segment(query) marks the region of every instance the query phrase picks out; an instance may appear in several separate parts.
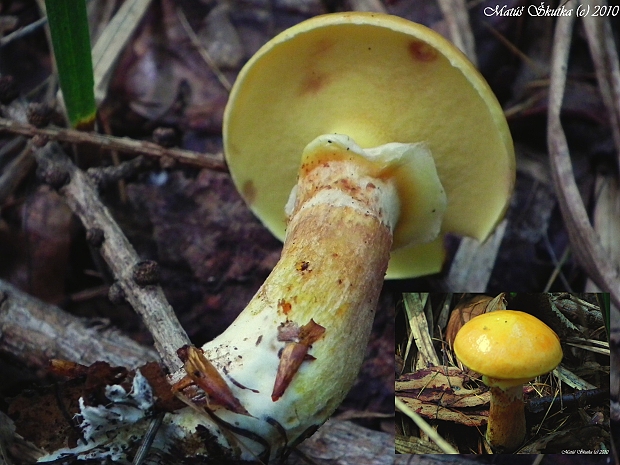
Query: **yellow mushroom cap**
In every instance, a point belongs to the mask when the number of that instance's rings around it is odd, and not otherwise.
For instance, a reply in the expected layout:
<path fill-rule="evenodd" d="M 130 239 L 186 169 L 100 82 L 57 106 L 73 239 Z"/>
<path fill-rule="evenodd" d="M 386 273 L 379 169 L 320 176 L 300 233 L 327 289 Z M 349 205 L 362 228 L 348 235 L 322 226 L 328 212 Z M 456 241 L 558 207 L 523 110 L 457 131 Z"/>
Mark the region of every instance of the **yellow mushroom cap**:
<path fill-rule="evenodd" d="M 560 362 L 563 355 L 559 339 L 555 332 L 537 318 L 524 312 L 509 310 L 499 310 L 480 315 L 467 322 L 459 331 L 454 341 L 454 351 L 461 362 L 470 369 L 483 375 L 486 384 L 504 388 L 524 383 L 538 376 L 552 371 Z"/>
<path fill-rule="evenodd" d="M 432 155 L 448 201 L 440 236 L 429 244 L 415 244 L 393 250 L 387 278 L 402 278 L 434 273 L 441 269 L 444 257 L 442 235 L 449 232 L 484 240 L 505 212 L 514 183 L 515 165 L 512 141 L 502 110 L 488 85 L 469 61 L 448 41 L 430 29 L 398 17 L 373 13 L 348 12 L 318 16 L 287 29 L 266 44 L 248 61 L 235 82 L 224 116 L 224 149 L 234 183 L 249 206 L 275 236 L 283 240 L 287 221 L 283 208 L 296 181 L 302 153 L 307 144 L 320 135 L 336 133 L 347 135 L 364 149 L 390 143 L 425 143 Z M 416 199 L 401 199 L 401 204 Z"/>

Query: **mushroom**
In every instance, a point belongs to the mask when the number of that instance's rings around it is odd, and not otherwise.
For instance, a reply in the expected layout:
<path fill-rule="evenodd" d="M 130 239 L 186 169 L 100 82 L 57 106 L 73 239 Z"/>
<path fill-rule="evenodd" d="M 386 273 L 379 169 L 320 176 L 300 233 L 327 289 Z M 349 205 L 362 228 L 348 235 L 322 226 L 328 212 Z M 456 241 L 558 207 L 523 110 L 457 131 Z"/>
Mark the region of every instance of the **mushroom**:
<path fill-rule="evenodd" d="M 167 417 L 163 424 L 192 447 L 192 454 L 206 453 L 216 447 L 235 459 L 279 458 L 315 430 L 334 412 L 353 384 L 362 363 L 386 269 L 390 278 L 407 277 L 439 272 L 444 259 L 442 237 L 447 233 L 463 234 L 484 240 L 505 212 L 514 183 L 515 163 L 511 137 L 501 108 L 484 79 L 454 46 L 430 29 L 394 16 L 363 13 L 338 13 L 312 18 L 279 34 L 260 49 L 242 69 L 232 89 L 224 117 L 224 148 L 233 181 L 250 207 L 275 235 L 284 240 L 281 258 L 250 303 L 226 331 L 200 348 L 184 347 L 179 352 L 187 372 L 172 374 L 173 389 L 191 408 Z"/>
<path fill-rule="evenodd" d="M 424 142 L 430 150 L 448 201 L 440 233 L 433 241 L 422 243 L 396 237 L 386 278 L 407 278 L 439 272 L 444 262 L 443 236 L 448 232 L 484 240 L 505 212 L 514 183 L 515 163 L 511 136 L 503 112 L 490 88 L 474 67 L 458 49 L 440 35 L 423 26 L 398 17 L 373 13 L 346 12 L 315 17 L 286 30 L 265 44 L 248 62 L 240 73 L 231 92 L 224 119 L 224 148 L 233 181 L 250 208 L 277 238 L 284 240 L 287 220 L 283 206 L 297 180 L 301 154 L 307 144 L 322 134 L 345 134 L 363 148 L 375 147 L 392 142 L 407 143 Z"/>
<path fill-rule="evenodd" d="M 482 380 L 491 390 L 490 408 L 486 436 L 487 441 L 495 452 L 512 452 L 521 445 L 526 435 L 526 427 L 523 398 L 523 384 L 554 369 L 562 359 L 563 355 L 559 339 L 555 332 L 537 318 L 524 312 L 509 310 L 499 310 L 477 316 L 469 321 L 459 330 L 454 341 L 454 350 L 459 360 L 468 368 L 483 375 Z"/>
<path fill-rule="evenodd" d="M 265 438 L 275 455 L 321 425 L 338 406 L 354 382 L 362 362 L 386 268 L 390 277 L 407 277 L 438 272 L 444 262 L 443 235 L 449 232 L 484 240 L 505 212 L 514 183 L 514 154 L 510 134 L 502 110 L 488 85 L 467 59 L 450 42 L 428 28 L 394 16 L 363 13 L 340 13 L 315 17 L 286 30 L 265 44 L 245 65 L 234 84 L 224 116 L 224 150 L 233 181 L 250 208 L 284 244 L 280 260 L 256 295 L 227 331 L 202 347 L 205 357 L 227 375 L 234 393 L 249 416 L 219 408 L 216 413 L 224 420 Z M 246 449 L 257 455 L 263 446 L 246 440 Z"/>

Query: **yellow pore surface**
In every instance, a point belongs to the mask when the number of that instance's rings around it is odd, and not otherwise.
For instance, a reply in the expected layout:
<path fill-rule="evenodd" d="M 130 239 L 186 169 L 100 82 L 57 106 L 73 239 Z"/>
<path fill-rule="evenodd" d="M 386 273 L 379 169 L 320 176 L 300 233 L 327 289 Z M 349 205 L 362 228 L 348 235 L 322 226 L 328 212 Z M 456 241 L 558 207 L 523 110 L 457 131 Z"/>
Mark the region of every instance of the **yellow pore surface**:
<path fill-rule="evenodd" d="M 487 84 L 467 59 L 449 42 L 428 28 L 394 16 L 351 12 L 314 17 L 283 32 L 260 49 L 241 71 L 231 93 L 224 120 L 224 148 L 233 181 L 252 210 L 278 238 L 283 239 L 286 225 L 284 206 L 295 183 L 304 147 L 319 135 L 334 133 L 348 135 L 364 149 L 392 142 L 426 142 L 432 153 L 441 182 L 447 193 L 448 205 L 442 230 L 484 240 L 505 212 L 514 183 L 515 165 L 512 141 L 502 110 Z M 440 271 L 443 259 L 442 235 L 433 242 L 393 250 L 387 277 L 395 278 L 410 277 Z M 417 202 L 413 197 L 400 202 Z"/>

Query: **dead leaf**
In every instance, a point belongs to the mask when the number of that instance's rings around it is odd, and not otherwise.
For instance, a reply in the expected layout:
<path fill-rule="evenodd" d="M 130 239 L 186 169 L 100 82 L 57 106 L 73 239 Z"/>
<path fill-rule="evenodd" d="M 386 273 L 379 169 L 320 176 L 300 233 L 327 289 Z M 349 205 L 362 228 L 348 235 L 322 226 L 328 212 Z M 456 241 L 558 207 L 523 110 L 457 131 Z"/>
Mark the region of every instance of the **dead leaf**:
<path fill-rule="evenodd" d="M 493 298 L 485 295 L 479 295 L 475 296 L 469 300 L 459 302 L 452 312 L 446 328 L 446 340 L 451 348 L 457 333 L 464 324 L 476 316 L 490 311 L 506 309 L 506 303 L 504 299 L 504 293 L 500 293 L 497 297 Z"/>
<path fill-rule="evenodd" d="M 488 405 L 490 401 L 490 393 L 486 387 L 470 388 L 464 386 L 471 380 L 463 371 L 455 367 L 431 367 L 417 372 L 403 375 L 396 381 L 396 394 L 398 398 L 423 417 L 430 419 L 449 421 L 471 426 L 481 426 L 487 423 L 488 413 Z"/>
<path fill-rule="evenodd" d="M 22 208 L 22 234 L 17 245 L 17 259 L 10 273 L 10 281 L 17 286 L 44 301 L 50 303 L 60 303 L 65 297 L 65 283 L 69 259 L 72 236 L 71 220 L 72 214 L 62 198 L 54 191 L 44 186 L 30 196 Z"/>

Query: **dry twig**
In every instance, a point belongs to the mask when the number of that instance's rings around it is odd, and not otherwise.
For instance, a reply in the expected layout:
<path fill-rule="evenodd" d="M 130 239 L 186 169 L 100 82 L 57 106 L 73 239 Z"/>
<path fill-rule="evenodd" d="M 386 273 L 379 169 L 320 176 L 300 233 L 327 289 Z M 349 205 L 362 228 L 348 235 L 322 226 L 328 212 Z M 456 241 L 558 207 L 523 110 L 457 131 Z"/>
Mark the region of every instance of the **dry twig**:
<path fill-rule="evenodd" d="M 0 177 L 0 205 L 4 203 L 8 197 L 12 194 L 22 181 L 27 175 L 34 164 L 34 158 L 32 155 L 32 151 L 29 145 L 26 145 L 20 152 L 6 167 Z M 13 140 L 21 143 L 23 138 L 20 137 Z"/>
<path fill-rule="evenodd" d="M 70 182 L 60 188 L 60 192 L 65 198 L 69 206 L 81 220 L 87 230 L 99 231 L 99 236 L 103 238 L 100 247 L 101 254 L 112 271 L 126 299 L 140 315 L 153 338 L 157 349 L 165 366 L 172 372 L 180 369 L 182 365 L 176 354 L 177 349 L 189 343 L 189 339 L 177 319 L 160 286 L 156 284 L 140 285 L 134 274 L 141 260 L 107 209 L 100 201 L 92 181 L 86 174 L 74 166 L 56 143 L 50 142 L 36 153 L 39 169 L 54 179 L 58 180 L 66 176 Z"/>
<path fill-rule="evenodd" d="M 148 361 L 157 359 L 156 352 L 141 345 L 114 329 L 106 326 L 106 322 L 79 318 L 69 314 L 57 307 L 43 302 L 21 291 L 4 281 L 0 280 L 0 352 L 9 353 L 31 366 L 39 368 L 47 368 L 50 358 L 65 359 L 85 365 L 89 365 L 97 361 L 106 361 L 112 365 L 133 368 L 137 367 Z"/>
<path fill-rule="evenodd" d="M 49 127 L 40 129 L 28 124 L 6 119 L 0 117 L 0 132 L 7 132 L 24 135 L 28 137 L 43 136 L 53 140 L 78 144 L 88 144 L 95 145 L 104 150 L 116 150 L 121 152 L 152 157 L 168 157 L 188 165 L 220 171 L 228 171 L 222 155 L 208 154 L 173 148 L 168 149 L 154 143 L 145 141 L 140 141 L 128 138 L 109 136 L 56 127 Z"/>
<path fill-rule="evenodd" d="M 415 411 L 410 408 L 401 400 L 397 397 L 395 401 L 396 408 L 413 420 L 417 426 L 439 446 L 444 453 L 449 454 L 458 454 L 458 451 L 449 443 L 444 439 L 427 423 Z"/>
<path fill-rule="evenodd" d="M 590 51 L 595 68 L 600 94 L 607 110 L 617 154 L 620 161 L 620 67 L 612 29 L 609 21 L 606 17 L 589 14 L 583 17 L 584 26 Z M 606 5 L 605 0 L 582 0 L 581 3 L 589 6 L 592 12 L 594 5 Z"/>
<path fill-rule="evenodd" d="M 439 0 L 438 2 L 448 26 L 451 41 L 464 53 L 475 66 L 477 66 L 477 59 L 474 36 L 470 25 L 467 7 L 465 0 Z"/>
<path fill-rule="evenodd" d="M 609 261 L 589 220 L 587 212 L 575 181 L 566 137 L 561 124 L 560 115 L 565 86 L 572 29 L 574 17 L 570 16 L 558 17 L 554 39 L 548 114 L 548 148 L 550 156 L 552 176 L 561 210 L 568 232 L 574 255 L 593 281 L 601 288 L 610 291 L 613 304 L 620 307 L 620 279 L 617 268 Z"/>
<path fill-rule="evenodd" d="M 193 45 L 224 88 L 228 92 L 232 90 L 232 85 L 228 79 L 220 69 L 215 61 L 208 52 L 202 45 L 199 39 L 189 23 L 181 7 L 178 7 L 176 11 L 179 20 L 183 28 L 190 39 Z"/>

